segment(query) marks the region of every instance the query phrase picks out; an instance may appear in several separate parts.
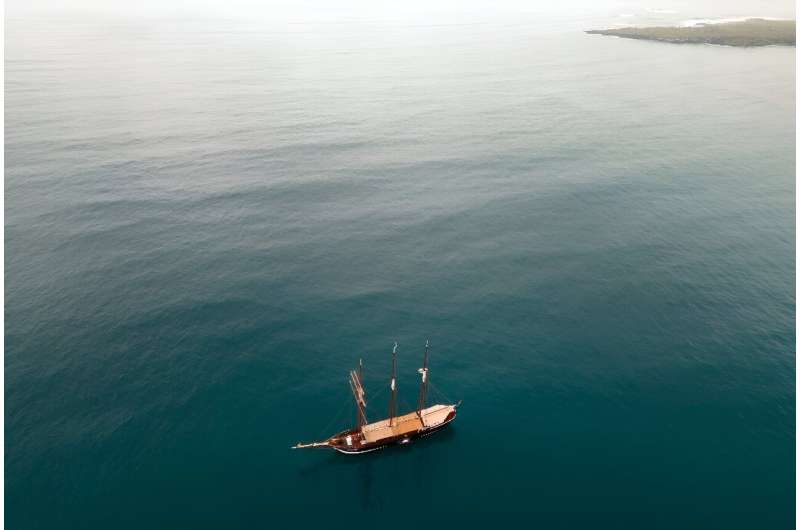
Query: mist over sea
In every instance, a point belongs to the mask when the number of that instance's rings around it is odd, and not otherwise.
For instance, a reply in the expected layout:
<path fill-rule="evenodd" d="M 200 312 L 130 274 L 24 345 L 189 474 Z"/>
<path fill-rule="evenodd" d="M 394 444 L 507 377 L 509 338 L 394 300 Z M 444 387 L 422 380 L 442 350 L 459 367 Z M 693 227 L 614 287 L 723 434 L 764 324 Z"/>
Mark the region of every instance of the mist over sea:
<path fill-rule="evenodd" d="M 8 528 L 341 528 L 354 526 L 471 528 L 486 524 L 549 528 L 791 528 L 795 520 L 795 49 L 675 45 L 583 34 L 586 29 L 756 15 L 793 18 L 793 5 L 664 3 L 637 7 L 621 3 L 545 12 L 532 9 L 465 10 L 457 15 L 282 13 L 280 17 L 11 13 L 6 21 L 5 106 L 5 509 Z M 369 419 L 386 417 L 391 345 L 397 340 L 401 411 L 415 404 L 424 340 L 431 340 L 431 379 L 439 393 L 464 405 L 448 430 L 405 447 L 357 457 L 322 451 L 289 451 L 289 445 L 323 438 L 353 424 L 346 373 L 364 358 Z"/>

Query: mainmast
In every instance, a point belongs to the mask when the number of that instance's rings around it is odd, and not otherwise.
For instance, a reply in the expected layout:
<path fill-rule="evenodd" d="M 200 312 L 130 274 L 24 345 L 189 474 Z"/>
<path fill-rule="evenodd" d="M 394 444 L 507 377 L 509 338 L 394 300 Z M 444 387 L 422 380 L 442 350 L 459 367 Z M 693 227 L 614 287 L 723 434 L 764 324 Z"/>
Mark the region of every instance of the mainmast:
<path fill-rule="evenodd" d="M 425 406 L 427 391 L 427 387 L 428 383 L 427 379 L 428 369 L 428 356 L 429 344 L 426 339 L 423 367 L 418 370 L 421 375 L 421 380 L 418 409 L 416 414 L 422 419 L 421 413 Z"/>
<path fill-rule="evenodd" d="M 358 411 L 358 426 L 359 428 L 368 423 L 367 420 L 365 410 L 366 406 L 365 395 L 361 380 L 361 365 L 359 371 L 353 370 L 350 373 L 350 379 L 349 381 L 354 397 Z"/>
<path fill-rule="evenodd" d="M 395 343 L 392 353 L 392 371 L 390 383 L 391 395 L 389 406 L 389 415 L 388 413 L 389 426 L 393 426 L 393 421 L 396 414 L 397 389 L 396 380 L 396 357 L 397 343 Z"/>

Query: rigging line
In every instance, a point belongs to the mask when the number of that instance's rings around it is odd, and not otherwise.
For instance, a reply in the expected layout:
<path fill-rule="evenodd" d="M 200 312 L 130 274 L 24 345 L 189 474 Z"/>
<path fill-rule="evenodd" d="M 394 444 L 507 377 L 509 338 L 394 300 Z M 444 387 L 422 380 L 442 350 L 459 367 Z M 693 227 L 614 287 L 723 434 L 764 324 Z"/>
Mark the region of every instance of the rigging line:
<path fill-rule="evenodd" d="M 438 388 L 432 382 L 428 381 L 428 384 L 430 388 L 431 388 L 445 400 L 446 402 L 453 403 L 453 401 Z"/>
<path fill-rule="evenodd" d="M 348 395 L 339 410 L 336 414 L 323 429 L 318 437 L 319 439 L 323 436 L 328 436 L 324 433 L 329 432 L 329 430 L 332 426 L 343 414 L 345 410 L 349 407 L 352 397 Z"/>
<path fill-rule="evenodd" d="M 454 403 L 454 401 L 439 388 L 435 386 L 432 385 L 432 387 L 437 394 L 447 403 Z"/>
<path fill-rule="evenodd" d="M 412 411 L 417 409 L 410 407 L 410 405 L 401 397 L 399 397 L 402 406 L 404 406 L 407 410 Z"/>
<path fill-rule="evenodd" d="M 386 391 L 388 387 L 383 387 L 383 384 L 382 387 L 380 389 L 373 393 L 373 398 L 377 398 L 382 396 Z M 372 402 L 371 399 L 370 402 Z"/>
<path fill-rule="evenodd" d="M 377 396 L 382 394 L 380 393 L 385 389 L 383 384 L 377 385 L 377 384 L 371 388 L 368 393 L 365 394 L 369 397 L 373 395 Z"/>

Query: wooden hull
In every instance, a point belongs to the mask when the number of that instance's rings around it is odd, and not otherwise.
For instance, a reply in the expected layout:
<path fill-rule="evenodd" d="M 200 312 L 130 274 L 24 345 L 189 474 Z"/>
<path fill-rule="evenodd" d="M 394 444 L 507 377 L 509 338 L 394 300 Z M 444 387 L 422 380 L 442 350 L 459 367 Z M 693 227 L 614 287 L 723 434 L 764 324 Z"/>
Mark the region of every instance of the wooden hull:
<path fill-rule="evenodd" d="M 376 451 L 394 445 L 406 445 L 417 439 L 437 432 L 451 423 L 456 418 L 456 409 L 453 407 L 444 420 L 434 425 L 429 426 L 425 426 L 413 431 L 391 436 L 374 441 L 369 441 L 362 439 L 361 432 L 357 429 L 342 432 L 336 435 L 331 438 L 328 446 L 343 454 L 362 454 Z M 351 444 L 346 443 L 348 436 L 351 438 Z"/>

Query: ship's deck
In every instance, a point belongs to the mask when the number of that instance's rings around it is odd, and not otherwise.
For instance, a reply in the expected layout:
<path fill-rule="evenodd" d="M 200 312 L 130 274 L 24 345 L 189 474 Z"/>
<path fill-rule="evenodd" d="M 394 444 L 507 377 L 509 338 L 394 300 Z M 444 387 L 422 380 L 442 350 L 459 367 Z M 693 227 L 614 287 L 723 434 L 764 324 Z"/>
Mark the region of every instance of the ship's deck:
<path fill-rule="evenodd" d="M 410 433 L 417 431 L 425 427 L 433 427 L 444 422 L 449 414 L 455 408 L 451 405 L 435 405 L 422 410 L 422 422 L 415 411 L 401 416 L 395 417 L 390 427 L 388 418 L 383 420 L 365 425 L 361 429 L 365 442 L 372 443 L 383 439 Z"/>

